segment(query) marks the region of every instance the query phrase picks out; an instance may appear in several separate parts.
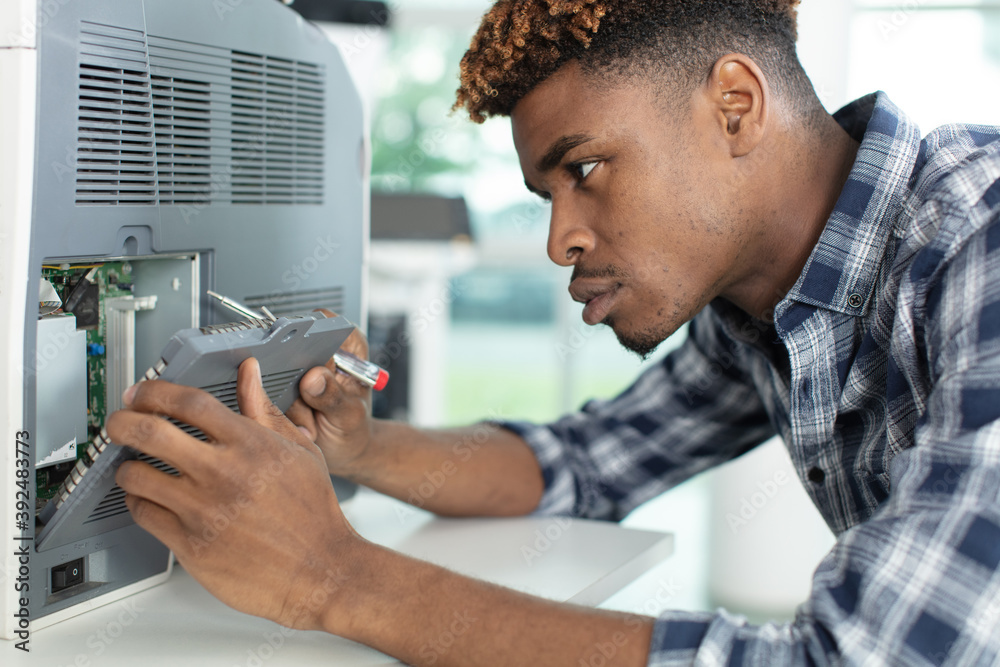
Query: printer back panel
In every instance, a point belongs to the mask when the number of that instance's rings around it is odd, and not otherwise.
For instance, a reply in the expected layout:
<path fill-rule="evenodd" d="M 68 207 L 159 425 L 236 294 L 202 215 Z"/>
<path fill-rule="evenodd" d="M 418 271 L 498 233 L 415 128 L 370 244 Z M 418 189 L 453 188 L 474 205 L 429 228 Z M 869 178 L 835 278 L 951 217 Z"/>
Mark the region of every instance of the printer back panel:
<path fill-rule="evenodd" d="M 143 374 L 175 330 L 232 320 L 203 295 L 210 288 L 254 307 L 266 306 L 277 316 L 323 307 L 362 322 L 368 230 L 365 130 L 360 100 L 340 55 L 318 29 L 275 0 L 244 0 L 234 6 L 202 0 L 90 0 L 61 4 L 54 14 L 38 5 L 37 90 L 31 212 L 27 300 L 8 326 L 23 326 L 22 380 L 20 413 L 0 415 L 11 436 L 21 427 L 30 432 L 32 517 L 56 491 L 106 416 L 119 406 L 120 391 Z M 165 547 L 130 521 L 121 498 L 111 498 L 105 512 L 122 514 L 121 526 L 90 533 L 83 524 L 74 543 L 38 545 L 31 525 L 11 535 L 31 546 L 29 604 L 32 627 L 41 627 L 161 581 L 169 574 L 170 556 Z M 0 595 L 0 636 L 13 638 L 19 601 L 9 590 Z M 12 498 L 15 480 L 13 459 L 0 457 L 0 492 Z M 18 572 L 18 558 L 6 547 L 0 565 L 7 574 Z"/>

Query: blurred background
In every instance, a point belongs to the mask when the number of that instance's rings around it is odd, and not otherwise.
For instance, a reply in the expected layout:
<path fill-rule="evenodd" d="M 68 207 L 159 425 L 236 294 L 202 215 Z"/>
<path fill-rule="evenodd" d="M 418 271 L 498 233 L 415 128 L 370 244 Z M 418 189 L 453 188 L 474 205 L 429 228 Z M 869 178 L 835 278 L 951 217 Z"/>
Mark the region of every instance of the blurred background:
<path fill-rule="evenodd" d="M 621 349 L 609 329 L 583 326 L 580 306 L 567 297 L 568 274 L 545 257 L 548 208 L 525 190 L 505 118 L 476 125 L 451 110 L 459 63 L 488 0 L 409 0 L 385 3 L 299 0 L 292 6 L 320 23 L 341 47 L 367 103 L 371 128 L 372 238 L 369 333 L 375 360 L 389 367 L 395 379 L 376 407 L 379 414 L 427 425 L 460 425 L 486 418 L 551 420 L 592 398 L 615 395 L 683 339 L 683 330 L 666 342 L 646 364 Z M 694 479 L 637 510 L 625 520 L 626 525 L 674 532 L 676 556 L 605 605 L 649 614 L 655 608 L 709 610 L 721 605 L 757 621 L 789 619 L 808 594 L 811 573 L 834 540 L 796 480 L 781 443 L 775 440 L 727 466 Z M 831 111 L 866 93 L 883 89 L 925 132 L 947 122 L 998 123 L 1000 115 L 1000 1 L 972 0 L 804 0 L 800 8 L 799 55 L 823 103 Z"/>

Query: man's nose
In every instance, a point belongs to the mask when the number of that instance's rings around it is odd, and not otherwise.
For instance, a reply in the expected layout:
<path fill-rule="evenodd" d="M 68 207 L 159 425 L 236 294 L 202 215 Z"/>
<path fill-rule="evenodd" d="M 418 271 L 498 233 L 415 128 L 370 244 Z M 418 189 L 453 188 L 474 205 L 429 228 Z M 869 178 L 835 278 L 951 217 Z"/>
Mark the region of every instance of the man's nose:
<path fill-rule="evenodd" d="M 553 201 L 551 213 L 547 246 L 548 255 L 553 262 L 561 266 L 570 266 L 576 264 L 582 255 L 593 250 L 596 240 L 593 232 L 585 222 L 585 217 L 571 206 Z"/>

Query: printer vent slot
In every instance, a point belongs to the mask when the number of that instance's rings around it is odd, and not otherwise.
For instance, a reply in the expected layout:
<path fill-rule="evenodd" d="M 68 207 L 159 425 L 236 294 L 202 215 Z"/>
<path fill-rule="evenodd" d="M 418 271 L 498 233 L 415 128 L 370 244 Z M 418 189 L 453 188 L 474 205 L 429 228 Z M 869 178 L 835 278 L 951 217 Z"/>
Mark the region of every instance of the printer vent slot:
<path fill-rule="evenodd" d="M 76 205 L 320 205 L 324 204 L 325 162 L 326 73 L 323 65 L 146 34 L 142 31 L 84 21 L 80 29 L 78 136 L 76 159 Z"/>
<path fill-rule="evenodd" d="M 155 172 L 149 72 L 146 56 L 145 35 L 140 31 L 83 21 L 81 25 L 78 88 L 78 126 L 76 160 L 76 205 L 153 205 L 155 196 Z"/>
<path fill-rule="evenodd" d="M 343 286 L 310 290 L 289 291 L 266 295 L 249 296 L 243 300 L 244 304 L 252 308 L 259 308 L 264 305 L 273 313 L 278 316 L 308 312 L 318 309 L 324 308 L 337 312 L 343 312 L 345 305 L 345 294 Z"/>
<path fill-rule="evenodd" d="M 228 202 L 229 176 L 232 166 L 224 129 L 228 123 L 229 49 L 150 34 L 148 38 L 149 59 L 153 90 L 153 102 L 160 203 L 164 205 L 209 205 Z"/>
<path fill-rule="evenodd" d="M 325 74 L 321 65 L 238 51 L 231 51 L 232 123 L 230 140 L 234 166 L 232 181 L 232 204 L 322 204 L 324 200 L 324 160 Z"/>
<path fill-rule="evenodd" d="M 115 484 L 108 492 L 83 523 L 84 525 L 127 513 L 128 509 L 125 503 L 125 491 Z M 176 469 L 162 461 L 144 454 L 139 454 L 135 459 L 148 463 L 157 469 L 173 476 L 180 475 Z"/>
<path fill-rule="evenodd" d="M 158 186 L 158 200 L 160 204 L 173 205 L 206 203 L 210 199 L 212 176 L 211 112 L 210 83 L 191 78 L 157 75 L 154 67 L 152 78 L 152 94 L 155 134 L 156 166 Z"/>
<path fill-rule="evenodd" d="M 293 369 L 280 372 L 267 374 L 262 377 L 262 383 L 266 393 L 273 403 L 292 386 L 296 380 L 302 373 L 304 369 Z M 211 394 L 221 402 L 235 412 L 239 413 L 236 391 L 237 384 L 235 380 L 227 383 L 203 387 L 204 390 Z"/>

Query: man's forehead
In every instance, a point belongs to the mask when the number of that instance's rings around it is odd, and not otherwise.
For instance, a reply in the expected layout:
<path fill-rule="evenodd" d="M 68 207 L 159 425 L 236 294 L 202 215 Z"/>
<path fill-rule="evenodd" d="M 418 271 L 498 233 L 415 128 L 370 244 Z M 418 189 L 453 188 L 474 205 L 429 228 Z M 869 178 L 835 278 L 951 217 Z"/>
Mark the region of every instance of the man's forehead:
<path fill-rule="evenodd" d="M 550 142 L 561 136 L 589 133 L 582 128 L 600 126 L 604 121 L 608 104 L 614 98 L 601 93 L 585 75 L 581 75 L 579 66 L 570 62 L 537 86 L 517 103 L 511 113 L 512 130 L 516 146 L 519 152 L 525 148 L 524 144 L 545 143 Z M 534 151 L 541 151 L 548 147 L 533 146 Z"/>
<path fill-rule="evenodd" d="M 511 122 L 514 144 L 522 163 L 527 160 L 534 164 L 540 162 L 555 142 L 570 141 L 581 144 L 580 137 L 591 139 L 630 133 L 637 129 L 634 124 L 651 122 L 650 113 L 655 113 L 649 93 L 627 80 L 617 83 L 613 80 L 598 79 L 582 71 L 578 64 L 568 63 L 526 95 L 512 110 Z"/>

